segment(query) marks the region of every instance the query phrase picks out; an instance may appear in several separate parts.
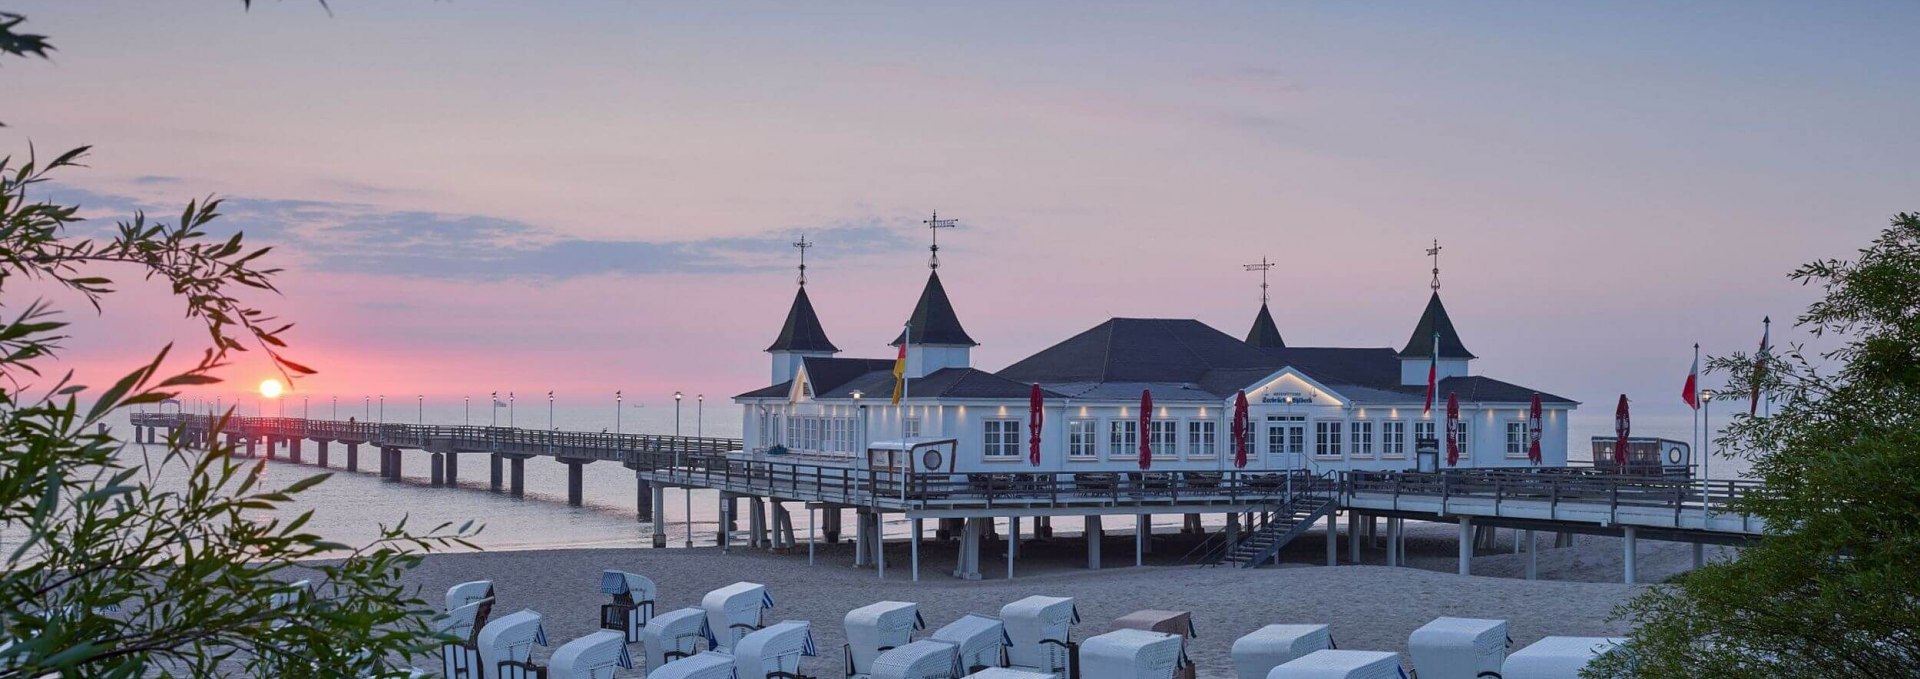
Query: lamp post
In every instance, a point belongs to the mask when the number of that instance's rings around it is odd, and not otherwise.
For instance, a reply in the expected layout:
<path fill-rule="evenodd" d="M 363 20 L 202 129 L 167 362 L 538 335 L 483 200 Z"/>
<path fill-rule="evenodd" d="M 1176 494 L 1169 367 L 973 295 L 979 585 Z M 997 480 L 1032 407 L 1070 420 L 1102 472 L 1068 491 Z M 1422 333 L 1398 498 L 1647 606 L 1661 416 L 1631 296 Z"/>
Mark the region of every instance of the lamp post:
<path fill-rule="evenodd" d="M 1293 471 L 1296 465 L 1296 460 L 1291 449 L 1291 428 L 1297 424 L 1289 419 L 1287 425 L 1289 429 L 1283 432 L 1283 448 L 1288 456 L 1288 473 L 1286 477 L 1286 491 L 1289 498 L 1291 498 Z M 1294 399 L 1293 395 L 1286 395 L 1285 400 L 1288 413 L 1291 417 Z M 1304 440 L 1304 431 L 1302 437 Z"/>
<path fill-rule="evenodd" d="M 379 416 L 378 423 L 384 424 L 384 395 L 379 395 Z"/>
<path fill-rule="evenodd" d="M 622 410 L 623 394 L 622 390 L 616 390 L 616 424 L 615 433 L 617 435 L 622 433 Z"/>
<path fill-rule="evenodd" d="M 489 410 L 490 412 L 490 428 L 497 427 L 497 405 L 498 407 L 497 391 L 491 391 L 490 396 Z"/>
<path fill-rule="evenodd" d="M 370 396 L 363 396 L 363 412 L 362 421 L 371 420 L 372 419 L 372 400 Z"/>
<path fill-rule="evenodd" d="M 1711 401 L 1715 395 L 1712 390 L 1703 389 L 1700 393 L 1703 409 L 1703 417 L 1704 423 L 1702 435 L 1702 448 L 1700 452 L 1702 490 L 1703 522 L 1710 514 L 1710 483 L 1709 468 L 1711 441 Z"/>
<path fill-rule="evenodd" d="M 704 394 L 699 394 L 696 398 L 696 437 L 703 437 L 703 416 Z"/>
<path fill-rule="evenodd" d="M 856 447 L 855 454 L 861 454 L 865 452 L 865 441 L 867 434 L 867 410 L 863 399 L 864 395 L 862 391 L 854 390 L 851 395 L 857 407 L 857 413 L 859 417 L 859 430 L 857 438 L 854 442 Z"/>
<path fill-rule="evenodd" d="M 549 405 L 549 431 L 557 429 L 554 422 L 554 403 L 555 399 L 553 390 L 548 391 Z"/>
<path fill-rule="evenodd" d="M 417 397 L 417 425 L 424 425 L 424 395 L 420 393 Z"/>
<path fill-rule="evenodd" d="M 303 395 L 303 400 L 302 419 L 310 419 L 310 396 L 306 395 Z"/>
<path fill-rule="evenodd" d="M 691 512 L 691 488 L 686 488 L 683 493 L 686 501 L 685 519 L 686 523 L 686 533 L 685 546 L 691 548 L 693 544 L 693 522 Z M 683 398 L 683 392 L 677 391 L 673 394 L 675 402 L 675 415 L 674 434 L 677 439 L 680 434 L 680 405 Z M 674 445 L 675 455 L 675 466 L 679 468 L 681 447 L 677 440 Z M 718 526 L 716 530 L 724 530 L 724 526 Z"/>
<path fill-rule="evenodd" d="M 508 403 L 509 409 L 509 428 L 514 428 L 515 397 L 514 392 L 510 391 Z"/>
<path fill-rule="evenodd" d="M 463 426 L 471 426 L 470 407 L 470 396 L 463 396 Z"/>
<path fill-rule="evenodd" d="M 680 428 L 681 422 L 681 403 L 683 399 L 683 393 L 679 391 L 674 392 L 675 406 L 675 415 L 674 436 L 679 437 L 681 432 Z"/>

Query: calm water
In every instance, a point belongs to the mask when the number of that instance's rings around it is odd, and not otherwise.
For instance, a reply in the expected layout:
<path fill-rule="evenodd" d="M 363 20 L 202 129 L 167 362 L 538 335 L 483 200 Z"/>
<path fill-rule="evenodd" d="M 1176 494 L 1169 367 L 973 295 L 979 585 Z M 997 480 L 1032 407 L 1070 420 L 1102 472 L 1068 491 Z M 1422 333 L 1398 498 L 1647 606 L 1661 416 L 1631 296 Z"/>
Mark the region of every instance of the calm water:
<path fill-rule="evenodd" d="M 637 522 L 635 481 L 632 472 L 615 463 L 600 462 L 585 467 L 585 506 L 576 508 L 565 505 L 566 466 L 543 457 L 526 461 L 526 498 L 518 499 L 488 491 L 488 455 L 462 455 L 459 488 L 434 488 L 428 484 L 428 456 L 420 451 L 404 452 L 406 483 L 396 484 L 378 479 L 376 452 L 363 446 L 361 474 L 346 474 L 344 446 L 334 445 L 331 454 L 334 478 L 306 492 L 292 511 L 316 510 L 312 528 L 331 539 L 357 545 L 377 537 L 379 527 L 409 516 L 410 526 L 423 529 L 444 522 L 478 521 L 486 526 L 475 542 L 487 551 L 565 547 L 625 547 L 651 545 L 651 525 Z M 669 490 L 666 517 L 670 547 L 684 546 L 690 517 L 695 546 L 713 545 L 718 510 L 716 493 L 692 492 L 690 515 L 686 494 Z M 386 421 L 452 424 L 488 424 L 486 410 L 428 404 L 422 413 L 415 403 L 388 402 Z M 710 400 L 697 422 L 694 407 L 683 406 L 680 430 L 691 436 L 697 427 L 708 436 L 739 437 L 739 408 Z M 637 406 L 630 401 L 619 419 L 623 431 L 673 432 L 674 420 L 672 402 Z M 612 403 L 602 408 L 555 407 L 552 424 L 560 429 L 594 431 L 615 428 Z M 1576 413 L 1572 420 L 1571 443 L 1575 459 L 1585 459 L 1589 437 L 1613 433 L 1611 413 Z M 1691 421 L 1683 412 L 1675 416 L 1644 415 L 1636 418 L 1635 435 L 1690 439 Z M 318 467 L 275 461 L 267 469 L 266 484 L 279 488 L 321 471 Z M 538 428 L 549 424 L 543 397 L 537 409 L 515 406 L 514 425 Z M 1711 476 L 1735 479 L 1744 469 L 1744 464 L 1715 458 Z M 308 407 L 311 417 L 332 417 L 331 402 L 318 398 Z M 803 507 L 793 503 L 795 528 L 804 543 L 807 518 Z M 366 415 L 358 400 L 338 412 L 341 419 Z M 1080 521 L 1063 518 L 1054 522 L 1057 531 L 1079 532 Z M 1168 516 L 1155 524 L 1176 531 L 1180 517 Z M 904 534 L 908 522 L 900 519 L 889 524 L 888 532 Z M 299 416 L 301 404 L 297 398 L 287 404 L 287 416 Z M 314 460 L 314 443 L 303 446 L 304 459 Z M 507 424 L 506 409 L 500 409 L 498 424 Z M 241 404 L 250 416 L 254 405 Z M 381 418 L 375 405 L 371 420 Z"/>

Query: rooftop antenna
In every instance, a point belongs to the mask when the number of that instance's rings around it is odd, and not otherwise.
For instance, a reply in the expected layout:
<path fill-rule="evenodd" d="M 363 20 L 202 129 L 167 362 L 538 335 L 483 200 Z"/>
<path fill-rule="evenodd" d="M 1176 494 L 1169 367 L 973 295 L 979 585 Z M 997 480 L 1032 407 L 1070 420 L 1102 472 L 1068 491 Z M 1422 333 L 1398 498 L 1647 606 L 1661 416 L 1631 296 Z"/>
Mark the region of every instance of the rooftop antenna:
<path fill-rule="evenodd" d="M 1433 258 L 1432 280 L 1430 284 L 1430 288 L 1437 293 L 1441 286 L 1439 279 L 1438 257 L 1442 248 L 1436 238 L 1433 242 L 1433 247 L 1426 250 L 1426 254 Z"/>
<path fill-rule="evenodd" d="M 929 264 L 930 268 L 935 270 L 939 267 L 937 238 L 938 230 L 944 228 L 955 228 L 957 224 L 957 219 L 939 219 L 936 209 L 929 220 L 923 220 L 932 233 L 932 243 L 930 247 L 930 254 Z"/>
<path fill-rule="evenodd" d="M 1261 302 L 1263 306 L 1269 302 L 1267 273 L 1275 264 L 1269 261 L 1263 255 L 1262 262 L 1255 264 L 1245 264 L 1243 266 L 1246 271 L 1257 271 L 1261 272 Z"/>
<path fill-rule="evenodd" d="M 790 244 L 799 250 L 800 254 L 798 285 L 804 287 L 807 281 L 806 276 L 805 251 L 809 248 L 815 245 L 806 239 L 803 232 L 798 240 Z"/>

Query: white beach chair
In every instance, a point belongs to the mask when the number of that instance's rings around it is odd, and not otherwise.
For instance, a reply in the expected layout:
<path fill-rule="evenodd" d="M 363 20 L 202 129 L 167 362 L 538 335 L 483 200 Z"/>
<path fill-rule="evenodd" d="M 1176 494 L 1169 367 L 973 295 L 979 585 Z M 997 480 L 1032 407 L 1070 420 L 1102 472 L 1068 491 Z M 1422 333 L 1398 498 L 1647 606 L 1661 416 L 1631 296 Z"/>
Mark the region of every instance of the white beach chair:
<path fill-rule="evenodd" d="M 684 608 L 664 613 L 653 618 L 643 630 L 643 648 L 649 673 L 680 659 L 689 657 L 701 651 L 701 644 L 709 638 L 706 629 L 706 613 L 700 608 Z"/>
<path fill-rule="evenodd" d="M 290 584 L 290 589 L 271 594 L 269 598 L 269 606 L 281 613 L 281 618 L 271 623 L 274 628 L 282 627 L 289 623 L 288 619 L 293 613 L 290 609 L 297 607 L 311 598 L 313 586 L 311 580 L 303 579 Z"/>
<path fill-rule="evenodd" d="M 1071 626 L 1081 621 L 1073 598 L 1031 596 L 1008 604 L 1002 608 L 1001 615 L 1010 643 L 1008 650 L 1008 667 L 1067 677 L 1072 675 L 1071 660 L 1075 647 L 1070 637 Z"/>
<path fill-rule="evenodd" d="M 476 642 L 478 619 L 483 609 L 490 609 L 492 599 L 481 599 L 454 608 L 442 614 L 437 621 L 436 632 L 454 638 L 442 644 L 442 675 L 450 679 L 480 679 L 482 665 Z"/>
<path fill-rule="evenodd" d="M 647 679 L 735 679 L 735 659 L 732 655 L 722 651 L 707 651 L 671 663 L 659 669 L 650 669 L 646 675 Z"/>
<path fill-rule="evenodd" d="M 622 631 L 628 643 L 641 642 L 641 629 L 652 619 L 657 592 L 654 582 L 644 576 L 619 570 L 605 570 L 601 579 L 601 592 L 612 596 L 612 603 L 601 605 L 600 618 L 600 628 Z"/>
<path fill-rule="evenodd" d="M 965 679 L 1047 679 L 1058 676 L 1054 674 L 1008 668 L 989 668 L 967 675 Z"/>
<path fill-rule="evenodd" d="M 874 659 L 885 651 L 911 642 L 913 632 L 925 628 L 924 619 L 919 615 L 917 603 L 882 601 L 852 610 L 843 618 L 847 643 L 844 647 L 845 673 L 848 678 L 863 679 L 870 674 Z"/>
<path fill-rule="evenodd" d="M 535 679 L 545 673 L 532 662 L 532 646 L 547 646 L 548 642 L 540 614 L 527 608 L 496 619 L 486 624 L 479 633 L 476 640 L 481 670 L 480 676 L 484 679 Z"/>
<path fill-rule="evenodd" d="M 817 656 L 817 649 L 812 638 L 808 621 L 781 621 L 749 633 L 740 639 L 733 651 L 738 679 L 798 679 L 802 656 Z"/>
<path fill-rule="evenodd" d="M 957 646 L 949 642 L 927 639 L 907 643 L 881 653 L 873 661 L 871 669 L 871 679 L 955 679 L 966 673 L 961 664 Z"/>
<path fill-rule="evenodd" d="M 1134 629 L 1120 629 L 1091 637 L 1080 643 L 1079 664 L 1080 676 L 1107 679 L 1173 679 L 1177 670 L 1184 665 L 1182 658 L 1184 637 L 1174 634 Z"/>
<path fill-rule="evenodd" d="M 446 594 L 446 610 L 451 610 L 479 600 L 495 598 L 493 583 L 489 580 L 480 580 L 457 584 L 449 588 Z"/>
<path fill-rule="evenodd" d="M 568 642 L 554 651 L 549 662 L 549 675 L 551 679 L 612 679 L 619 669 L 633 669 L 634 665 L 622 634 L 608 630 L 602 630 Z"/>
<path fill-rule="evenodd" d="M 1496 675 L 1501 673 L 1509 641 L 1506 622 L 1501 620 L 1440 617 L 1415 630 L 1410 636 L 1408 648 L 1413 668 L 1421 679 L 1477 679 L 1489 673 Z"/>
<path fill-rule="evenodd" d="M 967 614 L 935 631 L 929 639 L 956 644 L 962 671 L 974 672 L 991 667 L 1005 666 L 1007 649 L 1012 643 L 1007 634 L 1005 624 L 1000 619 L 976 614 Z"/>
<path fill-rule="evenodd" d="M 702 608 L 706 611 L 708 626 L 718 650 L 729 650 L 745 635 L 762 627 L 762 610 L 773 608 L 773 600 L 763 584 L 740 582 L 708 592 L 702 599 Z"/>
<path fill-rule="evenodd" d="M 1575 679 L 1592 660 L 1617 648 L 1624 641 L 1618 638 L 1553 636 L 1544 638 L 1507 656 L 1500 673 L 1504 679 Z"/>
<path fill-rule="evenodd" d="M 1398 654 L 1389 652 L 1346 650 L 1319 650 L 1280 665 L 1269 671 L 1267 679 L 1406 679 L 1406 675 L 1400 664 Z"/>
<path fill-rule="evenodd" d="M 1274 667 L 1316 651 L 1333 648 L 1329 627 L 1323 624 L 1276 624 L 1266 626 L 1236 640 L 1231 649 L 1231 655 L 1238 679 L 1265 679 Z"/>

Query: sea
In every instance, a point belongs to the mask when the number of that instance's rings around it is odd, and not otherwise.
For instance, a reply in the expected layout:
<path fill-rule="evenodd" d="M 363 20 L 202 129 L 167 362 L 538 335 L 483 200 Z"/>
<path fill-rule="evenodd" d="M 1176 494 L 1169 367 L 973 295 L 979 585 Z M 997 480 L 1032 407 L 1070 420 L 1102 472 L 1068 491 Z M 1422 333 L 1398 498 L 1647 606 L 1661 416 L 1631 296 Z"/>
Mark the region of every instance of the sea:
<path fill-rule="evenodd" d="M 566 466 L 545 457 L 526 460 L 525 497 L 490 492 L 488 456 L 462 455 L 459 487 L 437 488 L 430 485 L 427 455 L 420 451 L 405 452 L 403 483 L 379 479 L 375 451 L 362 448 L 360 473 L 344 471 L 344 447 L 334 445 L 330 470 L 314 466 L 314 442 L 304 443 L 306 465 L 279 460 L 267 462 L 262 479 L 267 488 L 282 488 L 315 474 L 332 472 L 330 479 L 307 490 L 278 512 L 258 512 L 251 520 L 271 520 L 311 509 L 314 513 L 309 529 L 334 541 L 356 546 L 378 539 L 382 528 L 405 520 L 412 531 L 474 523 L 480 530 L 470 541 L 483 551 L 651 546 L 652 524 L 638 521 L 636 484 L 632 471 L 609 461 L 585 466 L 583 507 L 566 505 Z M 236 404 L 242 414 L 253 415 L 265 408 L 269 415 L 452 425 L 496 425 L 581 431 L 676 432 L 676 416 L 673 400 L 639 403 L 632 399 L 599 407 L 555 405 L 550 411 L 544 398 L 517 401 L 513 409 L 486 409 L 483 396 L 476 405 L 389 400 L 383 409 L 358 397 L 336 405 L 330 400 L 293 397 L 276 402 Z M 669 548 L 715 545 L 719 511 L 716 492 L 669 490 L 664 523 Z M 680 434 L 738 438 L 741 434 L 741 409 L 735 404 L 711 399 L 701 404 L 689 398 L 681 402 L 677 423 Z M 1592 435 L 1613 436 L 1614 422 L 1610 411 L 1605 413 L 1575 413 L 1570 419 L 1570 445 L 1575 460 L 1587 459 Z M 1649 414 L 1634 419 L 1633 435 L 1690 440 L 1694 424 L 1682 405 L 1677 415 Z M 1716 479 L 1742 478 L 1748 471 L 1743 460 L 1714 457 L 1709 472 Z M 788 504 L 802 545 L 806 544 L 810 518 L 802 504 Z M 158 459 L 162 446 L 129 444 L 128 460 Z M 1056 532 L 1079 533 L 1079 521 L 1062 517 L 1054 522 Z M 182 469 L 167 469 L 157 478 L 162 485 L 178 485 Z M 1177 531 L 1180 516 L 1161 516 L 1155 530 Z M 895 516 L 885 531 L 904 536 L 911 524 Z"/>

